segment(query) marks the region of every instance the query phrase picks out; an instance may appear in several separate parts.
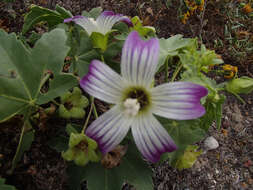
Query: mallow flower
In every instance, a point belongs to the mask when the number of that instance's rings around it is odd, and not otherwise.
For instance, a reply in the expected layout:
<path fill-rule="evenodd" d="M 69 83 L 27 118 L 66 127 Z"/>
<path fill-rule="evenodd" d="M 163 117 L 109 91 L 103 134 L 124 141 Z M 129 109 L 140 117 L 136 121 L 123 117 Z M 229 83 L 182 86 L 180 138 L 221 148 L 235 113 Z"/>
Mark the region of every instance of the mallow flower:
<path fill-rule="evenodd" d="M 188 82 L 172 82 L 153 87 L 152 83 L 157 68 L 159 52 L 159 41 L 155 38 L 145 41 L 141 40 L 137 32 L 133 30 L 126 39 L 122 52 L 121 63 L 121 75 L 118 74 L 105 64 L 97 60 L 93 60 L 90 65 L 88 74 L 81 79 L 80 84 L 84 91 L 97 98 L 111 104 L 115 104 L 111 109 L 97 118 L 85 131 L 86 135 L 93 139 L 98 143 L 100 151 L 105 154 L 115 148 L 123 139 L 127 134 L 130 128 L 135 142 L 139 150 L 146 159 L 154 163 L 158 161 L 164 152 L 172 152 L 178 148 L 168 133 L 159 122 L 154 115 L 156 115 L 171 119 L 182 120 L 194 119 L 200 117 L 205 113 L 205 109 L 200 103 L 200 99 L 208 93 L 207 89 L 199 85 Z"/>
<path fill-rule="evenodd" d="M 131 21 L 128 17 L 124 16 L 121 14 L 117 14 L 111 11 L 105 11 L 101 13 L 95 21 L 93 18 L 90 18 L 82 16 L 75 16 L 71 18 L 68 18 L 64 20 L 64 23 L 70 22 L 72 21 L 79 25 L 86 30 L 86 32 L 90 35 L 94 32 L 100 33 L 104 35 L 105 35 L 109 32 L 110 32 L 114 24 L 120 21 L 124 22 L 130 26 L 132 26 L 132 22 Z"/>

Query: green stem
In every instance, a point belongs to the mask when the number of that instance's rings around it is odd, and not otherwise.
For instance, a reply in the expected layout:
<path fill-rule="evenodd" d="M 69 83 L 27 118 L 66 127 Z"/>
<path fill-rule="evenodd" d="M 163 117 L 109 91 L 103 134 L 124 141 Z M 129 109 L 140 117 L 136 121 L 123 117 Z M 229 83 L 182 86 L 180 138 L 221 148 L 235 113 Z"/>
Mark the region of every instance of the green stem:
<path fill-rule="evenodd" d="M 94 106 L 93 107 L 94 101 L 94 97 L 92 97 L 90 98 L 91 102 L 90 109 L 87 117 L 82 130 L 82 132 L 83 134 L 88 124 L 91 114 L 92 111 Z"/>
<path fill-rule="evenodd" d="M 10 174 L 12 174 L 15 168 L 18 161 L 18 158 L 20 153 L 23 140 L 25 132 L 26 132 L 28 124 L 27 126 L 27 122 L 29 122 L 28 120 L 30 116 L 31 110 L 29 107 L 27 111 L 24 115 L 24 121 L 22 129 L 20 136 L 19 143 L 14 157 L 12 161 L 12 166 L 10 170 Z"/>
<path fill-rule="evenodd" d="M 169 75 L 168 71 L 168 67 L 170 66 L 168 66 L 170 58 L 169 59 L 169 55 L 166 59 L 165 66 L 165 81 L 167 84 Z"/>
<path fill-rule="evenodd" d="M 73 67 L 73 74 L 77 73 L 77 65 L 78 57 L 77 56 L 73 56 L 72 60 L 74 61 L 72 61 Z"/>
<path fill-rule="evenodd" d="M 102 62 L 106 63 L 105 62 L 103 55 L 104 54 L 101 54 L 101 58 Z"/>
<path fill-rule="evenodd" d="M 96 109 L 95 103 L 93 101 L 93 112 L 95 116 L 96 120 L 98 117 L 98 115 Z"/>
<path fill-rule="evenodd" d="M 231 93 L 243 103 L 244 106 L 246 103 L 238 94 L 231 92 L 229 93 Z"/>
<path fill-rule="evenodd" d="M 54 100 L 51 100 L 52 102 L 58 106 L 60 106 L 60 104 Z"/>
<path fill-rule="evenodd" d="M 175 80 L 183 65 L 184 64 L 180 64 L 176 69 L 176 70 L 173 74 L 171 81 L 172 82 Z"/>

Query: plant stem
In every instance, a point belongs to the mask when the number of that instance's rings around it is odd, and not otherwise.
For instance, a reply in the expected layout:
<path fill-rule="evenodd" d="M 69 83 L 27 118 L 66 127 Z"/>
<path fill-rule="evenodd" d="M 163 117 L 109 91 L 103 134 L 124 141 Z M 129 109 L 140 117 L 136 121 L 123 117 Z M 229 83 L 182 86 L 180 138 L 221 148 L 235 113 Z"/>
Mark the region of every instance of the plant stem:
<path fill-rule="evenodd" d="M 51 100 L 52 102 L 58 106 L 60 106 L 60 104 L 54 100 Z"/>
<path fill-rule="evenodd" d="M 27 129 L 27 123 L 29 119 L 31 111 L 31 108 L 27 108 L 29 109 L 25 112 L 24 117 L 24 121 L 22 129 L 19 140 L 19 143 L 14 157 L 12 161 L 12 166 L 10 170 L 10 174 L 12 174 L 15 168 L 18 161 L 19 153 L 20 155 L 21 148 L 23 141 L 24 135 Z"/>
<path fill-rule="evenodd" d="M 243 103 L 244 106 L 246 103 L 238 94 L 230 92 L 231 93 Z"/>
<path fill-rule="evenodd" d="M 183 65 L 184 64 L 180 64 L 176 69 L 176 70 L 173 74 L 171 81 L 172 83 L 174 81 L 177 76 Z"/>
<path fill-rule="evenodd" d="M 91 114 L 92 110 L 93 110 L 94 98 L 95 97 L 90 97 L 91 103 L 89 112 L 83 127 L 82 132 L 83 134 L 88 124 Z"/>
<path fill-rule="evenodd" d="M 98 117 L 98 115 L 96 109 L 95 103 L 93 101 L 93 112 L 95 116 L 96 120 Z"/>
<path fill-rule="evenodd" d="M 168 80 L 168 74 L 169 76 L 168 69 L 168 63 L 170 59 L 169 56 L 166 58 L 165 65 L 165 81 L 167 84 Z"/>
<path fill-rule="evenodd" d="M 101 54 L 101 58 L 102 62 L 106 63 L 105 62 L 103 55 L 104 54 Z"/>

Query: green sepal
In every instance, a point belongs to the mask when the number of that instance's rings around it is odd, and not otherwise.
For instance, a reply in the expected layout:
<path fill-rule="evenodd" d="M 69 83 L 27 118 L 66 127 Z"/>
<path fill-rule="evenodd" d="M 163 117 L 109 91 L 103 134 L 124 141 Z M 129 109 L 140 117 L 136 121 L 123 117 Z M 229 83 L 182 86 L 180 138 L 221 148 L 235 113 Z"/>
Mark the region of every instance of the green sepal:
<path fill-rule="evenodd" d="M 74 158 L 75 154 L 75 150 L 73 149 L 68 149 L 66 152 L 62 152 L 62 157 L 65 159 L 63 160 L 72 161 Z"/>
<path fill-rule="evenodd" d="M 105 52 L 107 48 L 108 39 L 109 35 L 109 33 L 108 33 L 105 35 L 102 34 L 97 32 L 93 32 L 90 37 L 92 41 L 93 47 L 96 48 L 101 49 L 102 52 Z"/>
<path fill-rule="evenodd" d="M 62 156 L 65 160 L 70 161 L 74 161 L 76 165 L 83 166 L 84 166 L 90 161 L 94 162 L 98 162 L 101 158 L 101 154 L 98 153 L 96 149 L 97 149 L 97 144 L 96 142 L 85 135 L 81 133 L 71 133 L 70 135 L 69 144 L 69 148 L 66 152 L 62 152 Z M 82 143 L 84 144 L 79 144 Z"/>
<path fill-rule="evenodd" d="M 71 118 L 77 118 L 75 119 L 82 118 L 84 117 L 86 112 L 84 112 L 86 111 L 82 109 L 84 108 L 74 107 L 69 110 L 69 111 L 71 115 Z"/>
<path fill-rule="evenodd" d="M 80 166 L 84 166 L 89 162 L 89 158 L 88 155 L 85 154 L 85 152 L 78 150 L 78 151 L 75 158 L 74 159 L 75 164 Z"/>
<path fill-rule="evenodd" d="M 83 134 L 75 133 L 71 133 L 69 143 L 69 148 L 72 148 L 79 144 L 81 141 L 85 141 L 86 140 L 86 136 Z"/>
<path fill-rule="evenodd" d="M 69 119 L 70 118 L 81 118 L 85 116 L 85 111 L 83 108 L 87 107 L 89 104 L 89 103 L 88 99 L 84 96 L 82 96 L 82 92 L 81 91 L 78 87 L 74 87 L 73 92 L 68 92 L 62 95 L 61 98 L 61 103 L 62 103 L 59 107 L 59 114 L 61 117 Z M 66 103 L 71 105 L 71 108 L 69 109 L 64 106 L 65 102 Z"/>
<path fill-rule="evenodd" d="M 98 153 L 100 152 L 96 152 L 93 150 L 88 150 L 88 157 L 90 161 L 96 162 L 100 161 L 100 160 L 102 156 L 103 155 Z"/>
<path fill-rule="evenodd" d="M 133 23 L 133 27 L 130 28 L 131 31 L 135 30 L 136 31 L 140 34 L 138 35 L 145 37 L 150 36 L 154 37 L 156 32 L 154 27 L 148 26 L 144 26 L 143 27 L 142 22 L 138 16 L 136 16 L 132 18 L 131 21 Z"/>
<path fill-rule="evenodd" d="M 70 114 L 69 109 L 68 111 L 62 103 L 59 107 L 59 115 L 60 117 L 68 119 L 71 118 L 71 112 Z"/>
<path fill-rule="evenodd" d="M 67 101 L 72 94 L 71 92 L 67 91 L 67 92 L 63 94 L 60 98 L 62 103 L 68 102 Z"/>

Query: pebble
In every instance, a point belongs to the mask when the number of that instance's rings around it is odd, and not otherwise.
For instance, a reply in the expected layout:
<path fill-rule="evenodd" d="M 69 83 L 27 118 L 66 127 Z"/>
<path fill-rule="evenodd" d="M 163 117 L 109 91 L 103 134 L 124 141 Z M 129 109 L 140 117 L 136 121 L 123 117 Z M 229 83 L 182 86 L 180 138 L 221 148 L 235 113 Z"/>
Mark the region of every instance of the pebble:
<path fill-rule="evenodd" d="M 207 137 L 204 142 L 204 148 L 207 150 L 211 150 L 215 149 L 219 147 L 219 144 L 217 140 L 212 136 L 208 137 Z"/>

